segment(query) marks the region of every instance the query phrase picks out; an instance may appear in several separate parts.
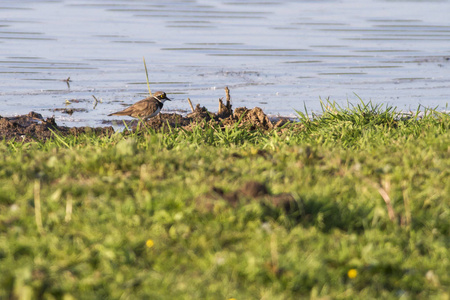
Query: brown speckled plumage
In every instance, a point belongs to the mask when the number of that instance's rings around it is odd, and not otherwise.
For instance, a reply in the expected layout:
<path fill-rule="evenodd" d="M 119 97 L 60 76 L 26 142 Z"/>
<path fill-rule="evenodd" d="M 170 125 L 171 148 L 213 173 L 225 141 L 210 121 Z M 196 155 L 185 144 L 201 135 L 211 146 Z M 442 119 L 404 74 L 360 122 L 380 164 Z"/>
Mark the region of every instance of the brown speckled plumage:
<path fill-rule="evenodd" d="M 129 107 L 121 111 L 110 114 L 107 116 L 114 116 L 112 115 L 121 116 L 130 116 L 135 118 L 139 118 L 145 120 L 153 117 L 157 115 L 163 107 L 163 103 L 167 100 L 171 101 L 166 95 L 163 91 L 156 91 L 153 95 L 146 98 L 137 102 Z"/>

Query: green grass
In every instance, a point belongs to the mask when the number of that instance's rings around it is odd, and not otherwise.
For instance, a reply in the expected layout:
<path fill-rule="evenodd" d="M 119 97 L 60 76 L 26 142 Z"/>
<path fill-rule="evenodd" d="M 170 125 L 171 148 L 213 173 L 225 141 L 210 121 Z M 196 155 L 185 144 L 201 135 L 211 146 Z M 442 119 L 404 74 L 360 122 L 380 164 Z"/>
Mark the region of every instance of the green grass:
<path fill-rule="evenodd" d="M 222 130 L 216 127 L 197 127 L 192 131 L 176 129 L 164 134 L 146 130 L 128 135 L 61 137 L 42 143 L 0 142 L 0 299 L 263 299 L 398 299 L 449 299 L 450 271 L 450 115 L 428 110 L 425 115 L 404 118 L 392 108 L 362 104 L 351 108 L 331 107 L 320 116 L 301 115 L 301 124 L 268 132 L 249 131 L 238 126 Z M 204 209 L 201 201 L 215 186 L 231 193 L 252 179 L 265 183 L 272 194 L 290 193 L 298 204 L 296 211 L 284 211 L 249 199 L 234 207 L 219 199 L 212 209 Z"/>

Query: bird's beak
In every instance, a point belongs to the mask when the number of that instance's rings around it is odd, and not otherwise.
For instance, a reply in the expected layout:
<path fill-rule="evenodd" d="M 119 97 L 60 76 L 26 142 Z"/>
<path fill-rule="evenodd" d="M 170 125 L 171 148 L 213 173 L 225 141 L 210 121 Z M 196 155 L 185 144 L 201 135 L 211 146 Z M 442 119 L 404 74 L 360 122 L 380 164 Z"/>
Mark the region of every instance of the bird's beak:
<path fill-rule="evenodd" d="M 166 100 L 171 101 L 173 101 L 167 97 L 165 97 Z"/>

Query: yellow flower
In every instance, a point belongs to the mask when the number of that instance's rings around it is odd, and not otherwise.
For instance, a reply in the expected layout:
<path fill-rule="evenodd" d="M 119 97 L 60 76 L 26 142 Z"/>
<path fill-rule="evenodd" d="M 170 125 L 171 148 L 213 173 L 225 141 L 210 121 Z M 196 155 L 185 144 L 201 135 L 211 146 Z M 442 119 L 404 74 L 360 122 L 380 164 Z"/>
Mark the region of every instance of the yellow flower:
<path fill-rule="evenodd" d="M 236 298 L 230 298 L 227 300 L 236 300 Z"/>
<path fill-rule="evenodd" d="M 357 277 L 358 273 L 356 269 L 350 269 L 347 274 L 349 278 L 353 279 Z"/>
<path fill-rule="evenodd" d="M 148 239 L 146 242 L 146 246 L 149 248 L 152 248 L 154 245 L 154 241 L 152 239 Z"/>

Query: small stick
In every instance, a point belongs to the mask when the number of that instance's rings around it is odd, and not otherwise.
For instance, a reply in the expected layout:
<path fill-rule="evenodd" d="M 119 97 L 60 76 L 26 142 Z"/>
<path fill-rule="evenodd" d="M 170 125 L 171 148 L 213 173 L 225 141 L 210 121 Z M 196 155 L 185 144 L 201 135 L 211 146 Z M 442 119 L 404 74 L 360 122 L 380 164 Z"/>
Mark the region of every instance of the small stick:
<path fill-rule="evenodd" d="M 223 103 L 222 98 L 219 98 L 219 106 L 218 113 L 219 115 L 223 113 L 226 107 L 225 107 Z"/>
<path fill-rule="evenodd" d="M 226 105 L 227 109 L 231 111 L 231 101 L 230 92 L 228 88 L 229 87 L 225 87 L 226 97 Z"/>
<path fill-rule="evenodd" d="M 388 213 L 389 219 L 393 222 L 395 222 L 396 218 L 395 212 L 392 205 L 391 200 L 387 191 L 385 190 L 388 189 L 389 189 L 389 184 L 386 180 L 384 186 L 386 187 L 381 186 L 383 185 L 376 186 L 378 185 L 374 185 L 375 189 L 376 188 L 383 199 L 386 205 Z"/>
<path fill-rule="evenodd" d="M 93 109 L 95 109 L 98 103 L 98 102 L 97 98 L 93 95 L 92 96 L 95 100 L 94 104 Z"/>
<path fill-rule="evenodd" d="M 41 210 L 40 191 L 40 181 L 41 180 L 37 179 L 34 182 L 34 200 L 35 212 L 35 216 L 37 228 L 40 234 L 44 234 L 44 231 L 42 221 Z"/>
<path fill-rule="evenodd" d="M 70 83 L 71 81 L 69 76 L 67 79 L 61 81 L 67 82 L 66 83 L 69 89 L 70 89 Z"/>
<path fill-rule="evenodd" d="M 192 112 L 194 113 L 194 109 L 191 101 L 190 98 L 187 98 L 188 101 Z"/>
<path fill-rule="evenodd" d="M 391 202 L 390 198 L 386 191 L 381 187 L 378 187 L 378 191 L 382 197 L 386 204 L 388 212 L 389 217 L 391 221 L 395 221 L 395 215 Z"/>

